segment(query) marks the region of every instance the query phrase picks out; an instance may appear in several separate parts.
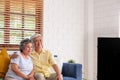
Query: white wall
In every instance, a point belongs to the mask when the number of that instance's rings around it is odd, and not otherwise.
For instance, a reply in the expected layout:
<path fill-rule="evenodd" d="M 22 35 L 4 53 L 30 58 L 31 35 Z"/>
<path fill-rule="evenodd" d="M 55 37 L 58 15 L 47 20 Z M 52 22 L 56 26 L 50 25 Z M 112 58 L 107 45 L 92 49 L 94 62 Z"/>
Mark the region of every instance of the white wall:
<path fill-rule="evenodd" d="M 95 12 L 95 19 L 94 17 L 95 21 L 95 36 L 98 37 L 102 37 L 100 36 L 105 37 L 118 37 L 119 35 L 119 19 L 120 5 L 120 0 L 108 0 L 110 1 L 106 0 L 95 0 L 95 8 L 94 6 Z"/>
<path fill-rule="evenodd" d="M 63 61 L 66 62 L 70 59 L 74 59 L 77 63 L 83 63 L 84 44 L 84 0 L 45 0 L 44 3 L 44 36 L 44 48 L 51 50 L 54 54 L 57 54 L 62 57 Z"/>
<path fill-rule="evenodd" d="M 94 36 L 93 29 L 94 31 L 93 20 L 93 0 L 45 0 L 44 3 L 44 40 L 44 48 L 51 50 L 54 54 L 58 54 L 62 59 L 63 62 L 67 62 L 69 59 L 73 59 L 78 63 L 84 64 L 83 65 L 83 72 L 86 73 L 82 76 L 87 78 L 90 80 L 95 80 L 96 78 L 96 72 L 94 65 L 95 65 L 94 62 L 95 57 L 94 56 Z"/>
<path fill-rule="evenodd" d="M 84 77 L 88 80 L 96 80 L 97 79 L 96 66 L 95 62 L 96 58 L 94 55 L 94 3 L 93 5 L 94 0 L 85 0 L 84 13 L 85 14 L 84 17 L 85 15 L 84 20 L 85 18 L 84 22 L 85 26 L 84 24 L 85 29 L 84 38 L 85 36 L 84 40 L 85 38 L 84 42 L 85 40 L 84 49 L 84 65 L 83 63 L 84 67 L 83 66 L 84 70 L 84 74 L 83 77 Z"/>

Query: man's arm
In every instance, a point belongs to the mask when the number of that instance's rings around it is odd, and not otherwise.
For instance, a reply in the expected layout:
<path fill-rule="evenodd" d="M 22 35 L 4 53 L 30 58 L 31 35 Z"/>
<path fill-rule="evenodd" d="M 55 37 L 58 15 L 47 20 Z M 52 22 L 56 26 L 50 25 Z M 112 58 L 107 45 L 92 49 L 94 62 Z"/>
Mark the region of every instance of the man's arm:
<path fill-rule="evenodd" d="M 9 55 L 10 59 L 13 59 L 18 57 L 18 56 L 17 52 L 15 52 L 11 55 Z"/>
<path fill-rule="evenodd" d="M 56 65 L 58 64 L 53 64 L 52 66 L 53 68 L 57 74 L 57 80 L 63 80 L 63 78 L 60 70 L 58 66 Z"/>

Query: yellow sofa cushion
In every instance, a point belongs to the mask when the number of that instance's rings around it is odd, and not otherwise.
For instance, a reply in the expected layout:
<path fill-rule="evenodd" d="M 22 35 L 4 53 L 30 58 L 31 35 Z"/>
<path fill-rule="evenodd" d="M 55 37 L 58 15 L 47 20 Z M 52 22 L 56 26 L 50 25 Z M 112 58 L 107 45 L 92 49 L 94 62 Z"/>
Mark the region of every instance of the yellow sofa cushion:
<path fill-rule="evenodd" d="M 0 53 L 0 78 L 4 78 L 7 71 L 9 67 L 10 59 L 10 58 L 7 52 L 6 48 L 3 48 Z"/>

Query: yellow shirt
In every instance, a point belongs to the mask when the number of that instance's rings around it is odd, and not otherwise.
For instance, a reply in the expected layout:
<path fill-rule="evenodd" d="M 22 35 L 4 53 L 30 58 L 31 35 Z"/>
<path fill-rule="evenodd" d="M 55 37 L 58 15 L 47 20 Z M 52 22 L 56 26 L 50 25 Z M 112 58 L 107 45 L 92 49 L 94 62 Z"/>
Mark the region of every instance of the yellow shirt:
<path fill-rule="evenodd" d="M 35 51 L 33 51 L 30 55 L 33 60 L 34 67 L 35 73 L 40 73 L 44 75 L 45 77 L 49 77 L 51 72 L 51 67 L 53 64 L 57 64 L 56 63 L 50 51 L 42 49 L 41 53 L 39 54 Z"/>

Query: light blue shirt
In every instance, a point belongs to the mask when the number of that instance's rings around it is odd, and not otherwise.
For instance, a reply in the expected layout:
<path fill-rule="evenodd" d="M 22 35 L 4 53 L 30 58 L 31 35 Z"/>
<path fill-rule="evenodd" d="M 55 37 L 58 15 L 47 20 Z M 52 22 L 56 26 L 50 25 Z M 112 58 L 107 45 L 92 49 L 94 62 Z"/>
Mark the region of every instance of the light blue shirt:
<path fill-rule="evenodd" d="M 31 57 L 26 58 L 28 59 L 24 58 L 23 57 L 21 54 L 22 53 L 18 53 L 18 57 L 14 59 L 11 59 L 11 62 L 9 63 L 14 63 L 17 64 L 21 72 L 27 75 L 30 74 L 30 73 L 33 69 L 33 63 Z M 17 75 L 11 68 L 11 64 L 9 66 L 8 73 L 7 71 L 6 78 L 7 76 L 9 77 L 16 78 L 14 79 L 21 80 L 25 80 L 25 79 Z"/>

